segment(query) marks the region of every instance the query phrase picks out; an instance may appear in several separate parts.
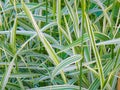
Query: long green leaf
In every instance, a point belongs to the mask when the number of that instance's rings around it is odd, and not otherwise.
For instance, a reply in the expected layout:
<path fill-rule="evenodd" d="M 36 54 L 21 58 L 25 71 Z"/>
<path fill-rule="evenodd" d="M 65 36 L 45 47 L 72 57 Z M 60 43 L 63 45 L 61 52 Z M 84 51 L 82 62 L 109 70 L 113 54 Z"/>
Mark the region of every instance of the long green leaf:
<path fill-rule="evenodd" d="M 66 67 L 73 63 L 80 61 L 82 58 L 82 56 L 80 55 L 74 55 L 70 57 L 69 57 L 61 62 L 60 61 L 60 65 L 59 63 L 53 71 L 52 74 L 52 78 L 54 78 L 57 73 L 61 71 Z"/>
<path fill-rule="evenodd" d="M 42 87 L 38 88 L 26 89 L 29 90 L 79 90 L 79 87 L 78 86 L 70 85 L 54 85 L 52 86 Z M 88 89 L 82 88 L 82 90 L 86 90 Z"/>
<path fill-rule="evenodd" d="M 85 13 L 86 22 L 87 30 L 91 43 L 92 47 L 95 57 L 97 64 L 99 74 L 100 78 L 99 77 L 101 85 L 101 89 L 105 88 L 103 87 L 105 80 L 103 69 L 100 56 L 96 46 L 94 33 L 93 32 L 92 27 L 90 27 L 91 25 L 88 17 Z"/>
<path fill-rule="evenodd" d="M 50 57 L 53 61 L 55 65 L 58 65 L 60 61 L 59 61 L 58 57 L 55 52 L 53 48 L 52 48 L 50 44 L 44 36 L 43 34 L 39 29 L 38 25 L 36 23 L 35 19 L 34 19 L 32 14 L 28 8 L 24 3 L 22 0 L 22 3 L 23 9 L 26 14 L 31 21 L 40 39 L 44 45 Z M 61 71 L 61 74 L 64 81 L 66 84 L 66 78 L 63 71 Z"/>

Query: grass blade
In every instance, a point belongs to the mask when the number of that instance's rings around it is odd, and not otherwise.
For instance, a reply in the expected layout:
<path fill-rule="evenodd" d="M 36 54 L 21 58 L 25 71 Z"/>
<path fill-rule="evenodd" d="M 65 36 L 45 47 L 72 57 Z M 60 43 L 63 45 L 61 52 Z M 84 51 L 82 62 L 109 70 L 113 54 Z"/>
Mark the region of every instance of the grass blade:
<path fill-rule="evenodd" d="M 97 64 L 98 70 L 100 76 L 99 80 L 100 78 L 101 88 L 101 89 L 105 88 L 103 87 L 105 80 L 103 69 L 100 56 L 97 49 L 95 41 L 95 37 L 93 32 L 92 27 L 89 26 L 91 26 L 90 23 L 88 16 L 85 14 L 86 21 L 87 31 L 92 45 L 93 50 Z"/>
<path fill-rule="evenodd" d="M 82 57 L 81 55 L 74 55 L 70 57 L 69 57 L 61 62 L 61 63 L 57 65 L 55 69 L 53 70 L 52 74 L 52 78 L 56 77 L 54 76 L 57 75 L 58 72 L 62 71 L 65 67 L 69 66 L 69 65 L 79 61 L 83 58 Z"/>
<path fill-rule="evenodd" d="M 50 44 L 44 36 L 42 32 L 40 31 L 38 26 L 35 21 L 32 15 L 32 14 L 28 8 L 24 3 L 22 0 L 23 9 L 24 11 L 31 21 L 40 39 L 44 45 L 50 57 L 53 61 L 55 65 L 58 65 L 59 64 L 59 60 L 58 57 L 53 49 Z M 63 71 L 61 71 L 61 74 L 63 79 L 66 84 L 66 81 L 67 83 L 66 78 Z"/>

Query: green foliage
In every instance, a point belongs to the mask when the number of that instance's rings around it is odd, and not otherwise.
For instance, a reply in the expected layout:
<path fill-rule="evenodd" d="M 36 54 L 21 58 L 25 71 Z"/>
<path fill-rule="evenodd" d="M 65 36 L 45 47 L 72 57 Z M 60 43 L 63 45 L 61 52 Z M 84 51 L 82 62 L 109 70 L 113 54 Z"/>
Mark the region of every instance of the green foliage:
<path fill-rule="evenodd" d="M 118 74 L 120 69 L 120 22 L 120 0 L 1 0 L 0 3 L 0 65 L 0 90 L 81 90 L 116 90 Z"/>

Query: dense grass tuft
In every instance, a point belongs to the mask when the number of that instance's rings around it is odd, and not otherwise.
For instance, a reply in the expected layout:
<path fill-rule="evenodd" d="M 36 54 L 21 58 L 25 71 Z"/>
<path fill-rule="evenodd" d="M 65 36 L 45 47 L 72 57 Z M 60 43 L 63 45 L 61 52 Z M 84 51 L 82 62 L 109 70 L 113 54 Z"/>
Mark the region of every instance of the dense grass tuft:
<path fill-rule="evenodd" d="M 118 0 L 0 0 L 0 90 L 115 90 L 120 88 L 117 83 L 119 78 L 120 58 L 120 1 Z"/>

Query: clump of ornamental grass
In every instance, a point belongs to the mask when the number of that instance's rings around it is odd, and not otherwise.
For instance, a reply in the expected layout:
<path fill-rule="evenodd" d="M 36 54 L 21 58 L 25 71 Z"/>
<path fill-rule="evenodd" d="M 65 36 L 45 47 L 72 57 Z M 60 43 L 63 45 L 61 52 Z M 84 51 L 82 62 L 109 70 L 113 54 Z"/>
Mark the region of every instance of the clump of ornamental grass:
<path fill-rule="evenodd" d="M 1 0 L 0 3 L 0 65 L 0 90 L 100 90 L 115 90 L 120 88 L 119 84 L 119 80 L 120 56 L 120 0 Z"/>

